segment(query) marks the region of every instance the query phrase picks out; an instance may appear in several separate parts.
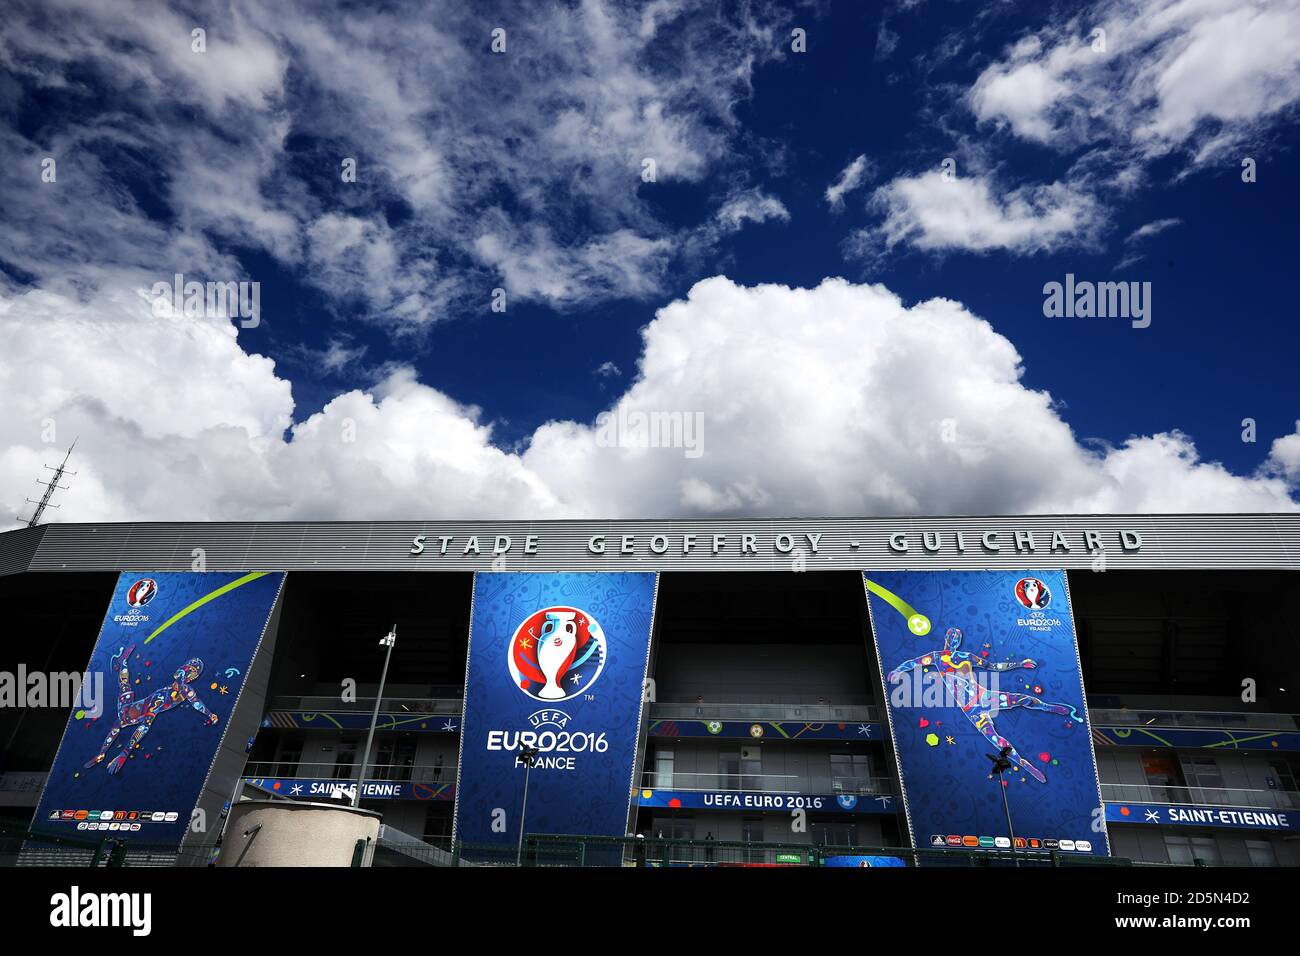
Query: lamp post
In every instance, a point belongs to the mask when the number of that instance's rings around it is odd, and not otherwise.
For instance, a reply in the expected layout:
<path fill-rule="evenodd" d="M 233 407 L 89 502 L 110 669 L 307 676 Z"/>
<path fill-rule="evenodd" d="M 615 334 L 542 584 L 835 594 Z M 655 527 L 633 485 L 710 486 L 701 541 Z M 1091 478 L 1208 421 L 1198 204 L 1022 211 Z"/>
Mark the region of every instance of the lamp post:
<path fill-rule="evenodd" d="M 353 795 L 351 803 L 352 807 L 359 807 L 368 762 L 382 699 L 387 672 L 392 652 L 396 639 L 396 625 L 380 640 L 379 645 L 387 647 L 379 685 L 359 772 L 356 789 Z"/>
<path fill-rule="evenodd" d="M 986 757 L 994 764 L 988 778 L 997 778 L 1006 817 L 1012 857 L 1014 866 L 1019 867 L 1018 859 L 1015 849 L 1015 840 L 1006 789 L 1002 776 L 1004 772 L 1011 769 L 1013 765 L 1008 756 L 1012 748 L 1006 745 L 996 756 L 986 754 Z"/>
<path fill-rule="evenodd" d="M 525 829 L 526 809 L 528 790 L 529 776 L 530 770 L 539 752 L 536 748 L 532 748 L 525 745 L 520 745 L 517 761 L 522 761 L 525 768 L 525 775 L 519 832 L 516 866 L 520 867 L 522 863 L 522 854 Z"/>

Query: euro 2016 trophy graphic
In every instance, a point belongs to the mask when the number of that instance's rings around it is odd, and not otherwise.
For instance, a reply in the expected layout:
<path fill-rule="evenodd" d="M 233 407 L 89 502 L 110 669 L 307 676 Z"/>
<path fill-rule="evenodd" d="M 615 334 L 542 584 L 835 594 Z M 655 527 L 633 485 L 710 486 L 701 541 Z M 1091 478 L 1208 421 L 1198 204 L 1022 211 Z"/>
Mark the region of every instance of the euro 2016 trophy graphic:
<path fill-rule="evenodd" d="M 543 701 L 562 701 L 570 699 L 590 688 L 603 669 L 607 651 L 604 632 L 594 618 L 579 608 L 558 606 L 542 609 L 533 613 L 519 625 L 510 643 L 508 665 L 516 686 L 529 695 Z"/>

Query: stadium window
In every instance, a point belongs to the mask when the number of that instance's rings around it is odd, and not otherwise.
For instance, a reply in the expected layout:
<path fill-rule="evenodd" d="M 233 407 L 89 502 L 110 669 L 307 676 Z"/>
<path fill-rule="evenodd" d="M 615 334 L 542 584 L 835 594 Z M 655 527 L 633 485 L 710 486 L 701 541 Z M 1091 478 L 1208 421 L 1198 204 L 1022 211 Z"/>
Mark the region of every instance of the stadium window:
<path fill-rule="evenodd" d="M 872 772 L 870 755 L 864 754 L 830 754 L 832 791 L 836 793 L 845 792 L 851 793 L 869 791 L 871 787 Z"/>
<path fill-rule="evenodd" d="M 695 828 L 695 820 L 691 817 L 676 817 L 662 816 L 656 818 L 654 822 L 654 836 L 657 838 L 673 840 L 694 840 Z"/>
<path fill-rule="evenodd" d="M 741 790 L 741 764 L 739 750 L 726 750 L 720 752 L 718 756 L 718 765 L 720 778 L 720 788 L 726 790 Z"/>
<path fill-rule="evenodd" d="M 656 749 L 654 756 L 654 789 L 669 789 L 673 787 L 674 765 L 674 752 L 670 749 Z"/>
<path fill-rule="evenodd" d="M 746 848 L 745 855 L 747 862 L 767 862 L 765 858 L 765 851 L 762 847 L 765 837 L 763 817 L 743 817 L 741 825 L 741 835 L 742 841 L 751 845 Z"/>
<path fill-rule="evenodd" d="M 358 743 L 356 739 L 343 738 L 339 742 L 335 760 L 334 779 L 350 779 L 355 776 L 358 751 Z"/>
<path fill-rule="evenodd" d="M 1183 865 L 1192 865 L 1198 861 L 1210 865 L 1217 865 L 1222 861 L 1216 841 L 1211 837 L 1193 837 L 1165 835 L 1165 841 L 1170 862 Z"/>
<path fill-rule="evenodd" d="M 438 846 L 446 846 L 450 844 L 451 830 L 451 818 L 442 807 L 437 806 L 431 802 L 426 811 L 423 836 L 424 842 Z"/>
<path fill-rule="evenodd" d="M 857 844 L 857 825 L 853 823 L 843 823 L 839 822 L 825 823 L 814 821 L 811 825 L 814 844 L 829 846 L 853 846 Z"/>
<path fill-rule="evenodd" d="M 1183 757 L 1183 770 L 1189 786 L 1192 790 L 1192 802 L 1197 803 L 1223 804 L 1228 802 L 1228 795 L 1223 786 L 1224 782 L 1221 769 L 1214 758 L 1204 757 Z"/>
<path fill-rule="evenodd" d="M 740 767 L 743 789 L 762 789 L 761 773 L 762 775 L 761 749 L 757 746 L 741 747 L 740 756 Z"/>
<path fill-rule="evenodd" d="M 301 736 L 296 735 L 291 737 L 287 737 L 280 741 L 277 757 L 272 776 L 280 777 L 293 777 L 297 775 L 303 751 L 303 740 Z"/>
<path fill-rule="evenodd" d="M 1277 866 L 1277 860 L 1271 843 L 1263 840 L 1245 840 L 1251 866 Z"/>
<path fill-rule="evenodd" d="M 1268 782 L 1270 788 L 1279 791 L 1276 795 L 1276 807 L 1295 808 L 1300 807 L 1300 796 L 1297 792 L 1297 786 L 1295 776 L 1289 764 L 1284 760 L 1269 760 L 1270 778 Z"/>

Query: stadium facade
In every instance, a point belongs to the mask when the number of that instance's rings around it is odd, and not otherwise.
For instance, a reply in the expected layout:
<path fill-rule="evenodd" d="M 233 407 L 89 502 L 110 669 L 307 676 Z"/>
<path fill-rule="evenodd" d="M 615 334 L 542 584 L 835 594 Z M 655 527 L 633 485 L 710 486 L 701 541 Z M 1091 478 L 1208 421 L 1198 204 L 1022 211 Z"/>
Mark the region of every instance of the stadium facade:
<path fill-rule="evenodd" d="M 54 524 L 0 535 L 0 589 L 9 620 L 0 670 L 25 704 L 39 675 L 83 674 L 102 685 L 97 705 L 0 707 L 0 822 L 60 833 L 101 832 L 149 843 L 211 840 L 232 800 L 256 794 L 321 801 L 346 798 L 355 783 L 386 651 L 379 639 L 397 629 L 361 805 L 382 812 L 388 827 L 434 845 L 511 846 L 518 837 L 524 781 L 519 747 L 533 748 L 525 829 L 536 833 L 639 834 L 702 840 L 870 847 L 1002 847 L 1171 862 L 1277 865 L 1300 864 L 1300 624 L 1300 517 L 1288 515 L 1136 515 L 680 521 Z M 989 776 L 1000 751 L 1010 767 Z"/>

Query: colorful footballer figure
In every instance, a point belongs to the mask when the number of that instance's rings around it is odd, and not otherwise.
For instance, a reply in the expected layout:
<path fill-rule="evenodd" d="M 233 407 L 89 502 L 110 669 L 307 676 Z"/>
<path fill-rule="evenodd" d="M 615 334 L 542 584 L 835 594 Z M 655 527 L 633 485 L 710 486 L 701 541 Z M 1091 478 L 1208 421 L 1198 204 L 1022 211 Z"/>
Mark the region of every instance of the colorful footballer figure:
<path fill-rule="evenodd" d="M 120 753 L 108 763 L 108 772 L 115 775 L 124 766 L 131 750 L 138 747 L 154 721 L 159 715 L 187 703 L 206 718 L 206 725 L 218 723 L 218 715 L 208 710 L 190 684 L 199 677 L 203 669 L 203 661 L 198 658 L 190 658 L 174 672 L 172 683 L 137 701 L 132 689 L 128 660 L 135 649 L 134 644 L 124 646 L 110 661 L 118 670 L 118 680 L 121 691 L 117 704 L 117 720 L 110 729 L 99 753 L 83 766 L 88 769 L 96 766 L 105 760 L 108 752 L 123 729 L 130 727 L 136 728 Z"/>
<path fill-rule="evenodd" d="M 1018 753 L 1010 742 L 998 734 L 993 723 L 993 713 L 1018 707 L 1069 716 L 1075 722 L 1084 722 L 1073 705 L 1046 702 L 1029 694 L 994 691 L 978 682 L 973 674 L 975 670 L 1002 672 L 1014 669 L 1035 669 L 1038 663 L 1031 659 L 1014 662 L 988 662 L 980 656 L 960 650 L 964 633 L 958 628 L 950 628 L 946 631 L 942 650 L 931 651 L 899 665 L 886 676 L 890 684 L 902 681 L 903 675 L 919 667 L 935 666 L 940 674 L 947 690 L 962 711 L 980 733 L 998 749 L 1009 748 L 1009 757 L 1040 783 L 1046 783 L 1046 778 L 1040 770 Z"/>

